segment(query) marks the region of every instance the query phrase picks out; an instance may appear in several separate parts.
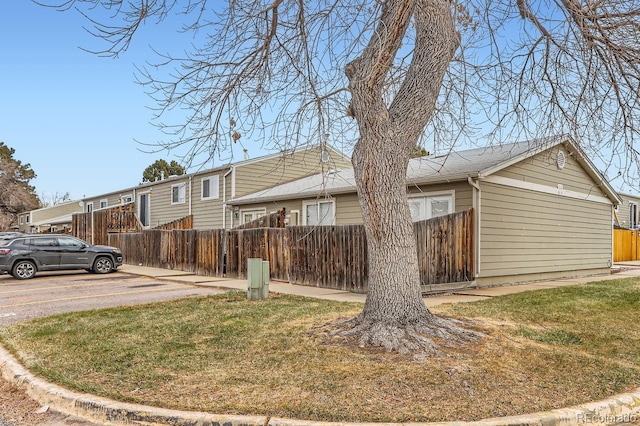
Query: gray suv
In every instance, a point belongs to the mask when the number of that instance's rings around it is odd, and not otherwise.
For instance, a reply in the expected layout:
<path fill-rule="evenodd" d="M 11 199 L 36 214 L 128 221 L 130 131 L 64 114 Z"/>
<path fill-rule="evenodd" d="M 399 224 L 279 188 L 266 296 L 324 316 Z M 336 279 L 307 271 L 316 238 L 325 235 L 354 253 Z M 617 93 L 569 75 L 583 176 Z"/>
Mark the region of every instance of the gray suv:
<path fill-rule="evenodd" d="M 96 273 L 105 274 L 116 270 L 122 263 L 123 259 L 121 250 L 115 247 L 91 245 L 79 239 L 69 236 L 48 234 L 50 235 L 21 235 L 5 241 L 0 241 L 0 272 L 7 272 L 17 279 L 26 279 L 33 278 L 37 271 L 44 271 L 82 269 Z"/>

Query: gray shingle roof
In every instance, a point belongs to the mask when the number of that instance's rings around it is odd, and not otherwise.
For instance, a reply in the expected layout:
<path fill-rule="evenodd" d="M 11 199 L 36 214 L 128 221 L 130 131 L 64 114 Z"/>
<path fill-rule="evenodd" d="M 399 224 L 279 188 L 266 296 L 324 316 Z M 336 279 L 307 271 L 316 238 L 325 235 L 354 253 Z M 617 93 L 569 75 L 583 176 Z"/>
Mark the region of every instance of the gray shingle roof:
<path fill-rule="evenodd" d="M 410 160 L 407 173 L 407 184 L 423 184 L 464 180 L 470 177 L 477 177 L 489 174 L 564 142 L 568 142 L 578 149 L 571 139 L 565 136 L 560 136 L 543 139 L 525 141 L 437 154 Z M 345 169 L 307 177 L 230 200 L 229 204 L 246 204 L 270 201 L 316 197 L 326 194 L 335 195 L 343 193 L 355 192 L 354 169 Z M 594 172 L 599 174 L 587 159 L 588 167 L 592 167 Z"/>

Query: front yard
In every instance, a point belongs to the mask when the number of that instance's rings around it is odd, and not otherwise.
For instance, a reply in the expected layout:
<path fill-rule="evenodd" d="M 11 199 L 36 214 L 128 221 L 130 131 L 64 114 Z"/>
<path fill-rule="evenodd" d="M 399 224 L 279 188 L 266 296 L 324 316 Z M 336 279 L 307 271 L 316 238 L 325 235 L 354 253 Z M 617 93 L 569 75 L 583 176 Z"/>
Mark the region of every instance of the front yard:
<path fill-rule="evenodd" d="M 310 420 L 392 422 L 466 420 L 529 413 L 601 399 L 640 387 L 640 279 L 626 279 L 510 295 L 481 302 L 441 306 L 433 312 L 461 319 L 488 336 L 472 347 L 446 349 L 442 355 L 421 361 L 385 352 L 346 346 L 324 334 L 323 324 L 358 313 L 362 305 L 278 295 L 262 302 L 247 302 L 245 294 L 233 293 L 220 296 L 190 298 L 158 304 L 67 314 L 0 328 L 0 340 L 30 371 L 64 387 L 118 400 L 178 409 L 241 414 L 258 414 Z"/>

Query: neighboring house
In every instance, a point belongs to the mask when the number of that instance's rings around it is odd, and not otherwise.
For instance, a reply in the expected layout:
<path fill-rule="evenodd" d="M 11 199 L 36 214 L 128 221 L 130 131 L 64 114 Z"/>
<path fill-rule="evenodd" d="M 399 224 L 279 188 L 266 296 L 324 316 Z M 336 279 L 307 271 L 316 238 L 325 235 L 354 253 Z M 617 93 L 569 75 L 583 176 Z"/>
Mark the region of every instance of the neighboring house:
<path fill-rule="evenodd" d="M 72 218 L 73 213 L 83 212 L 82 203 L 76 200 L 63 203 L 22 213 L 18 215 L 18 223 L 17 230 L 21 232 L 31 233 L 52 232 L 63 232 L 71 228 Z"/>
<path fill-rule="evenodd" d="M 475 235 L 476 283 L 481 286 L 561 277 L 608 273 L 612 262 L 612 220 L 614 207 L 622 201 L 606 180 L 570 137 L 558 137 L 543 140 L 513 143 L 411 159 L 407 173 L 409 201 L 412 216 L 416 221 L 473 208 L 475 212 Z M 333 225 L 361 223 L 362 219 L 352 169 L 345 169 L 318 174 L 242 196 L 238 194 L 227 202 L 240 212 L 260 210 L 270 212 L 285 208 L 290 225 Z"/>
<path fill-rule="evenodd" d="M 230 209 L 226 202 L 231 198 L 330 169 L 351 167 L 350 160 L 333 147 L 308 146 L 294 150 L 256 158 L 184 175 L 169 177 L 160 181 L 141 184 L 137 186 L 83 199 L 84 213 L 134 202 L 137 216 L 144 228 L 152 228 L 192 214 L 194 229 L 203 229 L 230 228 L 255 219 L 267 213 L 264 209 L 238 210 Z"/>
<path fill-rule="evenodd" d="M 640 196 L 636 196 L 622 193 L 619 193 L 619 196 L 623 202 L 618 206 L 617 205 L 616 213 L 614 217 L 614 224 L 621 228 L 628 229 L 638 229 L 640 226 L 640 213 L 639 209 L 640 203 Z"/>

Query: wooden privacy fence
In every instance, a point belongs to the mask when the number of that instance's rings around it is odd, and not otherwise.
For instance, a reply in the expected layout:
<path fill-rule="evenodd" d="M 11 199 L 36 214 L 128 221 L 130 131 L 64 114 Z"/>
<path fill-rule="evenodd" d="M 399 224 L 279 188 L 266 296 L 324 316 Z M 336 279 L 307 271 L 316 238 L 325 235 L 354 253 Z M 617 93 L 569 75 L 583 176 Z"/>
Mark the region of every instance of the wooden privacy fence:
<path fill-rule="evenodd" d="M 237 229 L 226 231 L 226 275 L 230 277 L 238 277 L 245 278 L 247 274 L 247 258 L 260 258 L 270 262 L 270 274 L 272 279 L 289 281 L 289 251 L 287 242 L 288 236 L 286 228 L 257 228 L 255 229 Z"/>
<path fill-rule="evenodd" d="M 207 276 L 223 276 L 224 270 L 224 231 L 220 230 L 146 230 L 141 233 L 133 233 L 109 234 L 109 245 L 121 248 L 125 263 L 153 267 L 185 271 Z"/>
<path fill-rule="evenodd" d="M 103 245 L 108 244 L 108 234 L 116 232 L 131 232 L 140 231 L 142 228 L 135 214 L 133 202 L 126 204 L 85 213 L 77 213 L 72 215 L 72 235 L 82 239 L 90 243 L 98 245 Z"/>
<path fill-rule="evenodd" d="M 168 230 L 175 230 L 180 229 L 182 230 L 193 229 L 193 215 L 189 215 L 182 218 L 177 219 L 171 222 L 154 227 L 153 229 Z"/>
<path fill-rule="evenodd" d="M 619 262 L 639 260 L 640 258 L 640 231 L 636 230 L 614 229 L 614 243 L 613 252 L 614 262 Z"/>
<path fill-rule="evenodd" d="M 341 226 L 299 226 L 287 228 L 289 245 L 290 271 L 290 282 L 297 284 L 344 290 L 360 293 L 365 293 L 367 289 L 368 276 L 366 237 L 363 225 L 343 225 Z"/>
<path fill-rule="evenodd" d="M 367 255 L 366 237 L 363 224 L 326 227 L 288 227 L 290 250 L 290 279 L 292 283 L 344 290 L 361 293 L 366 293 L 368 284 Z M 420 222 L 414 224 L 417 246 L 417 254 L 421 283 L 423 291 L 436 291 L 445 284 L 466 283 L 475 280 L 473 225 L 473 208 L 465 211 Z"/>
<path fill-rule="evenodd" d="M 362 293 L 367 291 L 368 280 L 366 234 L 363 225 L 343 225 L 345 226 L 268 228 L 199 231 L 195 230 L 147 230 L 137 234 L 109 234 L 109 244 L 122 248 L 125 263 L 188 271 L 202 275 L 246 278 L 247 259 L 255 257 L 270 261 L 271 278 L 298 284 L 345 290 Z M 422 287 L 424 291 L 438 291 L 439 286 L 454 283 L 466 283 L 474 280 L 473 209 L 415 224 L 418 258 Z"/>

